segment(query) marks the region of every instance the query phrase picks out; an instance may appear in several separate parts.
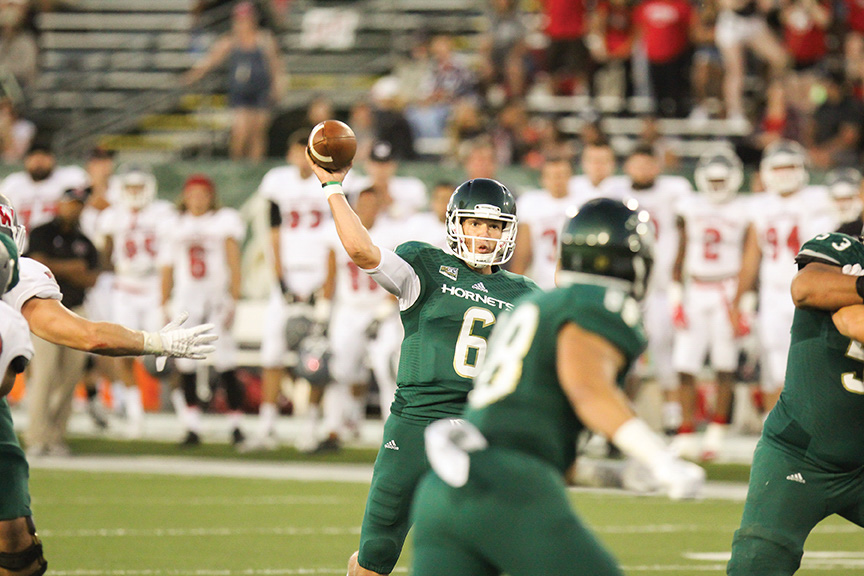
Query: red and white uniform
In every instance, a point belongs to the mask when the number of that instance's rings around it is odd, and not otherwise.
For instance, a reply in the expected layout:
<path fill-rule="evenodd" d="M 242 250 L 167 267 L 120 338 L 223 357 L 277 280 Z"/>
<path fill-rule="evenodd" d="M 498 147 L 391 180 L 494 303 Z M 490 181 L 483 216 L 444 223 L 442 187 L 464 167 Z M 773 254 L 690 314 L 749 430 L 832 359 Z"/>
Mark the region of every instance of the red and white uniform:
<path fill-rule="evenodd" d="M 517 212 L 520 223 L 530 226 L 527 230 L 523 228 L 520 233 L 530 232 L 532 254 L 530 267 L 526 275 L 532 279 L 543 289 L 551 289 L 555 287 L 555 274 L 557 266 L 559 246 L 559 236 L 569 212 L 578 207 L 578 203 L 569 195 L 561 198 L 556 198 L 544 190 L 535 190 L 522 193 L 517 202 Z"/>
<path fill-rule="evenodd" d="M 23 316 L 5 302 L 0 302 L 0 339 L 2 339 L 2 346 L 0 346 L 0 373 L 5 375 L 11 362 L 19 356 L 25 357 L 28 361 L 32 359 L 34 352 L 33 346 L 30 336 L 29 326 Z"/>
<path fill-rule="evenodd" d="M 791 282 L 798 270 L 794 260 L 802 244 L 817 234 L 833 231 L 832 201 L 825 187 L 811 186 L 788 196 L 766 193 L 754 197 L 749 211 L 760 248 L 758 333 L 762 350 L 763 368 L 767 373 L 763 381 L 765 386 L 773 389 L 782 385 L 785 375 L 787 356 L 790 344 L 790 334 L 795 307 L 790 296 Z"/>
<path fill-rule="evenodd" d="M 54 276 L 48 268 L 39 262 L 27 257 L 20 257 L 19 262 L 19 281 L 17 285 L 2 296 L 2 300 L 8 304 L 15 310 L 19 312 L 25 303 L 32 298 L 62 300 L 62 294 Z"/>
<path fill-rule="evenodd" d="M 7 197 L 15 208 L 19 221 L 28 231 L 53 219 L 56 212 L 57 203 L 65 190 L 72 188 L 78 188 L 86 186 L 89 180 L 87 173 L 81 168 L 77 166 L 56 167 L 50 176 L 42 181 L 34 182 L 26 171 L 16 172 L 6 177 L 0 185 L 0 193 Z"/>
<path fill-rule="evenodd" d="M 445 222 L 441 221 L 438 216 L 430 211 L 425 211 L 416 213 L 406 221 L 404 225 L 405 241 L 411 240 L 424 242 L 448 251 L 447 232 Z"/>
<path fill-rule="evenodd" d="M 742 216 L 748 213 L 748 201 L 737 196 L 725 202 L 713 202 L 701 194 L 684 199 L 679 206 L 678 212 L 684 223 L 686 240 L 683 272 L 685 284 L 683 302 L 687 325 L 675 333 L 673 364 L 678 372 L 695 375 L 702 367 L 708 353 L 711 365 L 715 370 L 730 372 L 736 370 L 738 359 L 738 347 L 729 318 L 729 307 L 736 291 L 744 240 L 748 222 Z"/>
<path fill-rule="evenodd" d="M 386 215 L 391 218 L 400 221 L 424 210 L 427 204 L 427 189 L 424 183 L 418 178 L 409 176 L 393 176 L 387 183 L 388 192 L 394 202 L 386 210 Z M 363 190 L 371 186 L 372 182 L 370 177 L 365 175 L 354 176 L 350 172 L 346 177 L 343 186 L 349 198 L 353 198 Z"/>
<path fill-rule="evenodd" d="M 653 363 L 654 373 L 659 384 L 665 389 L 676 389 L 678 384 L 672 360 L 674 332 L 671 320 L 672 312 L 668 297 L 668 290 L 671 285 L 674 265 L 679 243 L 679 236 L 676 223 L 679 204 L 694 194 L 689 181 L 682 177 L 661 175 L 657 177 L 654 186 L 645 190 L 633 190 L 629 178 L 620 182 L 627 187 L 610 186 L 607 192 L 615 198 L 635 198 L 642 209 L 647 210 L 654 225 L 656 235 L 653 266 L 645 300 L 645 325 L 649 338 L 648 351 Z"/>
<path fill-rule="evenodd" d="M 306 300 L 321 288 L 327 276 L 328 239 L 331 232 L 335 231 L 329 206 L 318 179 L 312 174 L 304 180 L 296 166 L 284 166 L 268 170 L 257 191 L 262 197 L 278 206 L 281 222 L 279 229 L 281 262 L 284 282 L 293 295 Z M 284 366 L 287 349 L 285 333 L 289 312 L 285 299 L 278 285 L 273 285 L 263 329 L 261 353 L 263 367 L 274 368 Z"/>
<path fill-rule="evenodd" d="M 216 370 L 223 373 L 236 367 L 236 345 L 228 325 L 228 318 L 233 312 L 234 303 L 230 293 L 230 272 L 227 262 L 226 244 L 228 239 L 233 239 L 242 245 L 246 231 L 245 224 L 236 210 L 229 208 L 222 208 L 196 217 L 188 212 L 181 213 L 172 224 L 160 247 L 160 261 L 162 265 L 173 267 L 173 308 L 175 312 L 185 311 L 189 313 L 188 325 L 193 325 L 210 322 L 214 324 L 218 339 L 213 357 Z M 187 373 L 195 370 L 195 360 L 177 359 L 178 370 Z"/>
<path fill-rule="evenodd" d="M 177 213 L 172 203 L 158 200 L 138 210 L 130 208 L 121 203 L 115 204 L 101 212 L 96 229 L 103 235 L 111 238 L 113 247 L 111 258 L 114 268 L 113 321 L 131 328 L 150 331 L 158 330 L 164 323 L 160 308 L 161 296 L 161 281 L 159 256 L 162 242 L 170 235 Z"/>
<path fill-rule="evenodd" d="M 348 256 L 334 231 L 329 245 L 334 253 L 336 263 L 335 290 L 328 333 L 331 346 L 331 369 L 334 380 L 342 384 L 367 381 L 369 374 L 367 360 L 372 342 L 366 331 L 375 320 L 386 321 L 394 317 L 399 330 L 379 330 L 376 340 L 388 340 L 376 342 L 377 349 L 386 350 L 398 350 L 402 337 L 397 305 L 393 297 L 370 276 L 354 264 Z M 406 228 L 380 216 L 369 230 L 372 240 L 379 248 L 392 250 L 406 239 Z M 381 393 L 392 395 L 395 389 Z"/>
<path fill-rule="evenodd" d="M 571 176 L 568 182 L 568 193 L 575 203 L 579 206 L 590 200 L 603 197 L 616 198 L 616 199 L 621 197 L 615 194 L 620 194 L 622 189 L 628 188 L 629 182 L 625 176 L 611 176 L 603 180 L 598 186 L 594 186 L 585 174 Z"/>

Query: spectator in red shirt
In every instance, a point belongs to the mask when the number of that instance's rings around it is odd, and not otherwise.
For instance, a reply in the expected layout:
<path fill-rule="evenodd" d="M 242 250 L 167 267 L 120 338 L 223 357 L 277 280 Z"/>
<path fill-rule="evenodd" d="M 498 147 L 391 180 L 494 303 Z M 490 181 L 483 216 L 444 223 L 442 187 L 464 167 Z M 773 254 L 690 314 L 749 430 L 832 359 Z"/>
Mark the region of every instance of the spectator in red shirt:
<path fill-rule="evenodd" d="M 544 31 L 549 41 L 545 56 L 545 71 L 549 74 L 553 91 L 557 94 L 580 92 L 587 93 L 590 89 L 590 84 L 593 71 L 593 64 L 585 42 L 587 29 L 585 0 L 542 0 L 545 23 Z"/>
<path fill-rule="evenodd" d="M 701 37 L 701 27 L 698 14 L 691 6 L 687 0 L 643 0 L 636 8 L 634 19 L 638 38 L 645 52 L 648 61 L 650 80 L 659 115 L 666 117 L 682 117 L 689 114 L 690 102 L 690 69 L 692 57 L 692 40 Z"/>
<path fill-rule="evenodd" d="M 591 16 L 590 23 L 590 33 L 586 41 L 592 57 L 599 66 L 596 74 L 621 74 L 623 78 L 623 96 L 628 97 L 633 96 L 632 67 L 632 52 L 634 36 L 633 9 L 629 0 L 600 0 Z"/>
<path fill-rule="evenodd" d="M 791 56 L 794 73 L 790 79 L 790 96 L 793 103 L 805 112 L 812 111 L 813 107 L 810 101 L 810 90 L 817 80 L 820 65 L 827 54 L 826 31 L 832 20 L 830 0 L 787 0 L 780 13 L 780 19 L 783 29 L 784 41 L 787 51 Z"/>

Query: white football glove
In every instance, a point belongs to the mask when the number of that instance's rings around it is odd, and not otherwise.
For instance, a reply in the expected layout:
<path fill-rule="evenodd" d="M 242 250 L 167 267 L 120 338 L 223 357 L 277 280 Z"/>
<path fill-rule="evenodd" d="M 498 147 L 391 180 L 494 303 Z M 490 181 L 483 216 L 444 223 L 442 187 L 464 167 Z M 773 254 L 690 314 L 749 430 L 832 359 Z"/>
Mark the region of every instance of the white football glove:
<path fill-rule="evenodd" d="M 864 269 L 858 262 L 853 264 L 847 264 L 843 266 L 841 270 L 843 274 L 847 275 L 858 276 L 864 276 Z"/>
<path fill-rule="evenodd" d="M 461 419 L 446 418 L 435 422 L 427 427 L 424 432 L 426 452 L 431 467 L 439 477 L 449 485 L 457 488 L 463 486 L 468 480 L 470 468 L 470 453 L 487 448 L 488 444 L 484 436 L 474 425 Z"/>
<path fill-rule="evenodd" d="M 164 368 L 167 357 L 178 357 L 194 359 L 204 359 L 216 349 L 212 344 L 219 336 L 211 332 L 214 327 L 214 324 L 204 324 L 186 328 L 180 328 L 188 317 L 188 312 L 183 312 L 157 332 L 142 332 L 144 338 L 143 353 L 157 355 L 157 370 Z"/>
<path fill-rule="evenodd" d="M 705 470 L 694 463 L 683 460 L 675 456 L 670 455 L 667 459 L 662 459 L 651 466 L 651 472 L 658 484 L 659 489 L 663 490 L 670 499 L 676 500 L 697 498 L 701 496 L 705 481 Z"/>

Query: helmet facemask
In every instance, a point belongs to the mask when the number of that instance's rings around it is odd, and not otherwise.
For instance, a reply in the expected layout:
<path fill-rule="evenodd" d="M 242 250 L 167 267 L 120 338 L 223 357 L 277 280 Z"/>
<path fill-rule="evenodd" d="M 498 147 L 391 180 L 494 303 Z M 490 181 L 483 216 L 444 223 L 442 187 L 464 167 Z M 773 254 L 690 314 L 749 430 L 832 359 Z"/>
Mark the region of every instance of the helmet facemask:
<path fill-rule="evenodd" d="M 805 153 L 802 147 L 794 142 L 781 141 L 767 149 L 760 165 L 760 175 L 765 188 L 770 192 L 785 195 L 791 194 L 804 188 L 809 183 L 809 174 L 807 170 Z"/>
<path fill-rule="evenodd" d="M 515 215 L 503 213 L 499 207 L 491 204 L 478 204 L 471 209 L 453 209 L 448 212 L 446 225 L 447 231 L 448 246 L 455 255 L 473 268 L 481 268 L 493 265 L 501 265 L 510 259 L 514 251 L 517 228 L 517 219 Z M 502 226 L 501 238 L 496 238 L 466 235 L 463 228 L 463 221 L 468 218 L 499 221 Z M 479 242 L 494 242 L 494 249 L 487 253 L 477 253 L 475 246 Z"/>
<path fill-rule="evenodd" d="M 743 171 L 741 161 L 730 151 L 724 149 L 703 154 L 695 170 L 694 179 L 698 190 L 711 201 L 717 203 L 725 202 L 735 196 L 743 181 Z"/>
<path fill-rule="evenodd" d="M 859 191 L 861 186 L 861 174 L 855 169 L 833 169 L 826 177 L 826 184 L 833 201 L 836 214 L 843 222 L 847 222 L 859 219 L 863 208 Z"/>
<path fill-rule="evenodd" d="M 136 167 L 129 167 L 125 172 L 120 174 L 120 183 L 123 203 L 128 207 L 134 210 L 139 210 L 150 204 L 156 198 L 157 192 L 157 183 L 154 175 L 144 168 Z"/>

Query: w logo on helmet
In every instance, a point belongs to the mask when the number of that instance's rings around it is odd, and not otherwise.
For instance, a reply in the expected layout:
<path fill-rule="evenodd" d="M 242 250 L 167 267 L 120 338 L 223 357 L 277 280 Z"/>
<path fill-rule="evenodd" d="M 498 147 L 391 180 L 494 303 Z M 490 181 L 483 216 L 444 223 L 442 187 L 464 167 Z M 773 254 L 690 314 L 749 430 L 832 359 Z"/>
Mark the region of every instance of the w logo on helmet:
<path fill-rule="evenodd" d="M 0 226 L 4 226 L 11 227 L 14 223 L 14 211 L 11 206 L 0 205 Z"/>

